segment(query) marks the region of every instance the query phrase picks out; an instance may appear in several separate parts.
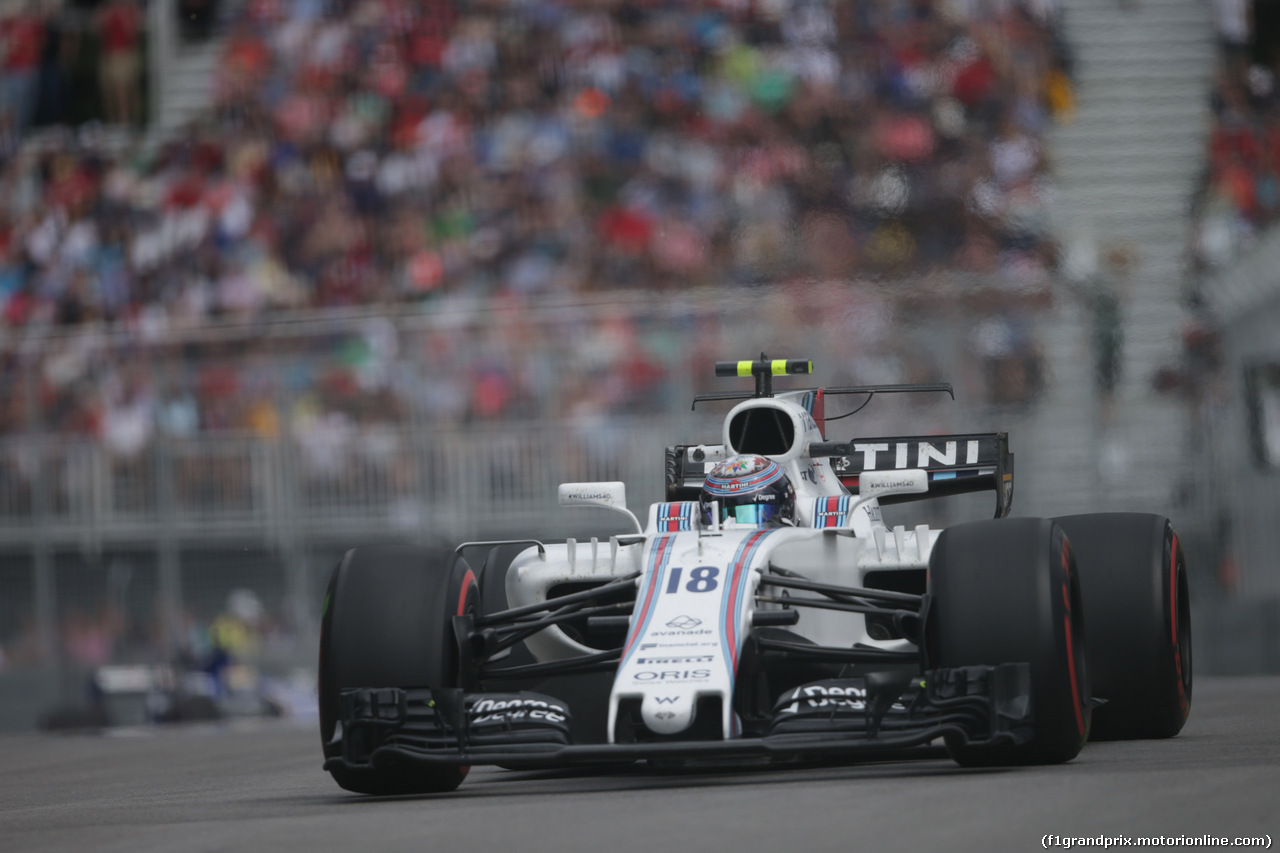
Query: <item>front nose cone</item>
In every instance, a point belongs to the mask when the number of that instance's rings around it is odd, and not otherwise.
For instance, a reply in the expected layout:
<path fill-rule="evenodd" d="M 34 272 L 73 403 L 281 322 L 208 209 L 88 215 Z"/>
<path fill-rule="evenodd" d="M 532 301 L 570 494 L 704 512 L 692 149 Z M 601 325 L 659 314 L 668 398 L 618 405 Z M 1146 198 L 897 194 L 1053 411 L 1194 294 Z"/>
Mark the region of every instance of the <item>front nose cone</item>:
<path fill-rule="evenodd" d="M 666 695 L 652 693 L 645 696 L 641 705 L 641 716 L 646 727 L 656 734 L 665 735 L 678 734 L 688 729 L 694 721 L 696 705 L 695 696 L 690 694 L 673 693 Z"/>

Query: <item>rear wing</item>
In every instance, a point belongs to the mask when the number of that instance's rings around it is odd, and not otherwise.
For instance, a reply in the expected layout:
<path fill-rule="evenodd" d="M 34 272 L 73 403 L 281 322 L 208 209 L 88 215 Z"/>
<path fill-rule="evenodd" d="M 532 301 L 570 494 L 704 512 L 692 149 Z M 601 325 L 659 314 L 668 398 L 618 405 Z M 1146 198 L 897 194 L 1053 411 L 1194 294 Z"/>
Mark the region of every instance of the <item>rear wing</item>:
<path fill-rule="evenodd" d="M 885 504 L 991 490 L 996 494 L 995 518 L 1006 517 L 1012 509 L 1014 454 L 1008 450 L 1008 433 L 968 434 L 866 438 L 845 442 L 813 442 L 808 445 L 808 457 L 828 458 L 842 485 L 857 494 L 861 472 L 870 470 L 925 469 L 930 487 L 927 493 L 887 496 L 880 500 Z M 677 445 L 666 450 L 666 497 L 668 501 L 697 500 L 706 475 L 722 448 L 703 445 Z"/>

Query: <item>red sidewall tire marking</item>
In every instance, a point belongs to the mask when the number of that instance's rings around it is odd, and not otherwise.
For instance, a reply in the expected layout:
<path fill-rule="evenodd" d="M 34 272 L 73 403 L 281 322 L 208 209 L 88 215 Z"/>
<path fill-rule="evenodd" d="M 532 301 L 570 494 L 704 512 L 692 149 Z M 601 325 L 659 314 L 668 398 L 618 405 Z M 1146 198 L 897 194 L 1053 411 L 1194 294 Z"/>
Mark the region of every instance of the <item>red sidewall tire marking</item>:
<path fill-rule="evenodd" d="M 1062 541 L 1061 560 L 1064 577 L 1062 587 L 1064 603 L 1064 632 L 1072 697 L 1072 707 L 1079 735 L 1083 740 L 1086 732 L 1074 659 L 1073 638 L 1069 590 L 1070 573 L 1069 542 L 1064 534 Z"/>
<path fill-rule="evenodd" d="M 472 587 L 477 582 L 475 576 L 472 570 L 468 568 L 464 576 L 462 583 L 457 606 L 456 615 L 463 615 L 465 610 L 465 606 L 468 593 Z"/>
<path fill-rule="evenodd" d="M 459 596 L 456 615 L 463 615 L 465 611 L 466 600 L 469 592 L 476 583 L 476 579 L 473 571 L 468 567 L 463 579 Z M 470 765 L 459 765 L 459 770 L 464 779 L 468 774 L 470 769 Z"/>

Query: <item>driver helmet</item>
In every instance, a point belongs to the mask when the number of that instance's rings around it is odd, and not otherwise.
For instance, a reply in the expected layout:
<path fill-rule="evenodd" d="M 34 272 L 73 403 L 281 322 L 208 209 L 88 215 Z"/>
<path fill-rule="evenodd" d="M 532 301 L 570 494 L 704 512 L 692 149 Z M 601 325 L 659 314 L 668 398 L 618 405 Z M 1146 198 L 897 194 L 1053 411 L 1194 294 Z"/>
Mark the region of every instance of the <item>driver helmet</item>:
<path fill-rule="evenodd" d="M 719 522 L 732 521 L 760 526 L 783 523 L 794 524 L 795 514 L 795 491 L 783 468 L 776 462 L 765 457 L 751 454 L 741 454 L 717 463 L 708 474 L 699 498 L 703 526 L 711 526 L 713 503 L 718 503 Z"/>

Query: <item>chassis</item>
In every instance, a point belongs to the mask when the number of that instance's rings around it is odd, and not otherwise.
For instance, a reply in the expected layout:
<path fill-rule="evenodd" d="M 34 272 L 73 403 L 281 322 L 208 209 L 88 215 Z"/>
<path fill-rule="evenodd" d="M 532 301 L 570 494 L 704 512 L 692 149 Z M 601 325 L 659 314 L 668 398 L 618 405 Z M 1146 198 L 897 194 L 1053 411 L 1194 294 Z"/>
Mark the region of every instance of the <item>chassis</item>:
<path fill-rule="evenodd" d="M 634 533 L 553 543 L 525 540 L 463 543 L 445 563 L 419 547 L 388 545 L 352 549 L 334 571 L 326 598 L 320 652 L 321 731 L 326 768 L 344 789 L 375 794 L 452 790 L 475 763 L 519 767 L 676 759 L 857 759 L 940 741 L 963 766 L 1069 761 L 1093 737 L 1168 737 L 1182 728 L 1192 692 L 1186 562 L 1168 519 L 1141 514 L 1097 514 L 1056 519 L 1010 518 L 1014 462 L 1005 434 L 887 437 L 833 443 L 824 437 L 826 400 L 836 396 L 951 391 L 945 384 L 772 391 L 773 376 L 810 373 L 809 361 L 766 359 L 718 364 L 717 374 L 754 378 L 754 391 L 700 395 L 694 402 L 734 401 L 718 445 L 676 445 L 666 451 L 667 500 L 650 507 L 644 524 L 628 510 L 622 483 L 571 483 L 560 486 L 560 505 L 605 507 L 629 517 Z M 738 452 L 766 455 L 784 467 L 797 492 L 797 523 L 773 528 L 701 523 L 696 499 L 709 466 Z M 939 529 L 884 525 L 881 503 L 980 490 L 996 493 L 995 518 Z"/>

